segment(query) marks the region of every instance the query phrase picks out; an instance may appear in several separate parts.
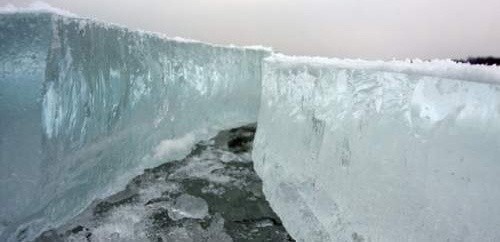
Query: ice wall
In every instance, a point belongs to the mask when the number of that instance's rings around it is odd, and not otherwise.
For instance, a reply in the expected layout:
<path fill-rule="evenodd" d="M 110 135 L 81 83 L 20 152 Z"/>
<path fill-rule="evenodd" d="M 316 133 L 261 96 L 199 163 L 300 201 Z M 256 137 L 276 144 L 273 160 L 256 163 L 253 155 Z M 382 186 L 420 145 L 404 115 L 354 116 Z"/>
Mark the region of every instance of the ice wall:
<path fill-rule="evenodd" d="M 11 239 L 29 240 L 40 230 L 63 222 L 79 212 L 93 200 L 117 190 L 143 169 L 181 156 L 189 151 L 191 145 L 198 140 L 212 135 L 217 130 L 256 121 L 260 97 L 261 60 L 270 53 L 265 49 L 226 47 L 166 38 L 156 34 L 135 31 L 86 19 L 41 12 L 0 14 L 0 168 L 0 227 L 3 232 L 0 240 Z"/>
<path fill-rule="evenodd" d="M 300 241 L 500 241 L 500 235 L 500 175 L 500 68 L 457 64 L 450 61 L 417 62 L 380 62 L 290 57 L 275 55 L 265 60 L 263 71 L 263 92 L 253 156 L 257 172 L 263 179 L 265 195 L 293 237 Z"/>

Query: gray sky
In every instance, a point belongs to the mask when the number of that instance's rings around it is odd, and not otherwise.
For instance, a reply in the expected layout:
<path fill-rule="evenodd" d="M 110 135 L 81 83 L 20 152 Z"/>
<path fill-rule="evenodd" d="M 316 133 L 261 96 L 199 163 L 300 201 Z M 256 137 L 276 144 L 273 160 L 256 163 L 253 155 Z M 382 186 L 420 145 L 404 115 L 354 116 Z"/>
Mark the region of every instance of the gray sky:
<path fill-rule="evenodd" d="M 112 0 L 46 0 L 50 5 L 68 10 L 77 14 L 147 30 L 220 44 L 259 45 L 269 46 L 287 54 L 376 59 L 405 58 L 453 58 L 483 55 L 493 55 L 500 56 L 500 0 Z M 32 1 L 26 0 L 0 0 L 0 6 L 9 3 L 22 6 Z"/>

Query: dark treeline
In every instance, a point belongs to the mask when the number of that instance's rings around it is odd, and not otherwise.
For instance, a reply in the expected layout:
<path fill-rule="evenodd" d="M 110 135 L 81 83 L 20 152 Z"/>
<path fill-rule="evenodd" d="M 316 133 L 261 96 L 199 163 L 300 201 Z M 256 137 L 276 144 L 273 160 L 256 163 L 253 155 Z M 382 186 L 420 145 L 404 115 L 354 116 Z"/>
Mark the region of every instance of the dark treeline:
<path fill-rule="evenodd" d="M 457 62 L 464 63 L 468 63 L 476 65 L 495 65 L 500 66 L 500 58 L 490 56 L 488 57 L 470 57 L 466 59 L 462 59 L 454 60 Z"/>

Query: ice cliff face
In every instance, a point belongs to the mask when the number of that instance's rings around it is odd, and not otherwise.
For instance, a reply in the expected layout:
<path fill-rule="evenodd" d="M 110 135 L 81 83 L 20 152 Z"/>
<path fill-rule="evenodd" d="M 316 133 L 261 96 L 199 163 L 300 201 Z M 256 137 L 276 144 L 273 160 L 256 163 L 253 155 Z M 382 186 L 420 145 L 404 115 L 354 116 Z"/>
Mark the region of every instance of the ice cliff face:
<path fill-rule="evenodd" d="M 398 62 L 389 63 L 311 58 L 297 58 L 275 55 L 264 62 L 262 100 L 253 156 L 257 172 L 263 178 L 265 195 L 293 237 L 300 241 L 496 241 L 500 239 L 500 214 L 498 185 L 500 181 L 500 70 L 496 67 L 477 67 L 441 61 L 416 63 Z"/>
<path fill-rule="evenodd" d="M 42 13 L 14 13 L 0 15 L 0 137 L 0 172 L 2 185 L 0 191 L 0 216 L 4 234 L 18 234 L 17 239 L 30 239 L 43 228 L 63 222 L 80 211 L 93 200 L 122 188 L 128 180 L 144 169 L 187 154 L 196 141 L 211 136 L 218 130 L 256 121 L 260 95 L 261 59 L 270 54 L 267 50 L 248 48 L 224 47 L 195 42 L 170 39 L 154 34 L 135 31 L 86 19 Z"/>

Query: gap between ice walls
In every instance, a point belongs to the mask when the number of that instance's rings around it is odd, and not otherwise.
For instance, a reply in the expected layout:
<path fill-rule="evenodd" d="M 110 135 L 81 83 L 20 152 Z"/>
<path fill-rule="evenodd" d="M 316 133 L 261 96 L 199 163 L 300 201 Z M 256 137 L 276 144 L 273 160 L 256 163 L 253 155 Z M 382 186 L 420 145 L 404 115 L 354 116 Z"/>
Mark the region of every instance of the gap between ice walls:
<path fill-rule="evenodd" d="M 41 12 L 7 13 L 0 16 L 0 86 L 0 126 L 1 204 L 1 239 L 30 240 L 43 230 L 62 223 L 81 211 L 92 201 L 118 190 L 131 178 L 146 168 L 184 156 L 196 141 L 209 137 L 219 130 L 259 120 L 254 157 L 256 169 L 263 180 L 265 194 L 291 234 L 300 241 L 425 240 L 486 238 L 499 239 L 493 227 L 499 225 L 498 216 L 486 216 L 486 211 L 499 215 L 494 202 L 500 201 L 493 187 L 498 184 L 499 130 L 499 70 L 495 67 L 472 66 L 445 61 L 423 62 L 376 62 L 297 57 L 272 54 L 270 49 L 227 47 L 165 37 L 157 34 L 136 31 L 87 19 Z"/>

